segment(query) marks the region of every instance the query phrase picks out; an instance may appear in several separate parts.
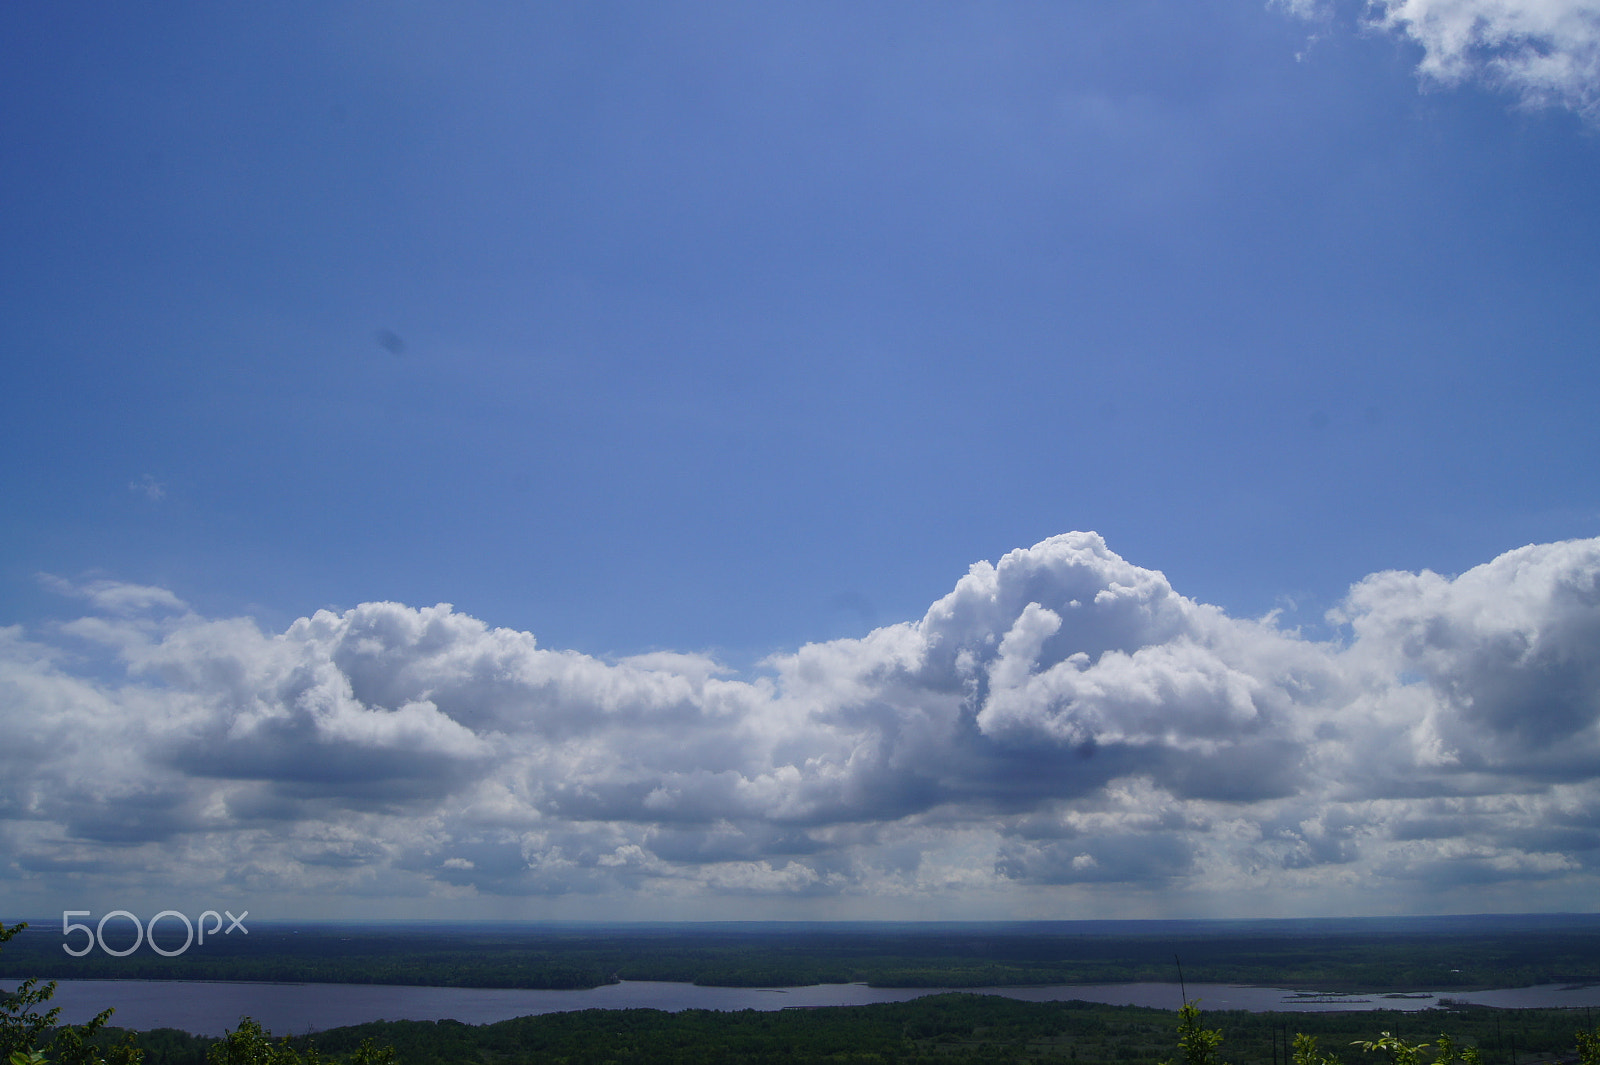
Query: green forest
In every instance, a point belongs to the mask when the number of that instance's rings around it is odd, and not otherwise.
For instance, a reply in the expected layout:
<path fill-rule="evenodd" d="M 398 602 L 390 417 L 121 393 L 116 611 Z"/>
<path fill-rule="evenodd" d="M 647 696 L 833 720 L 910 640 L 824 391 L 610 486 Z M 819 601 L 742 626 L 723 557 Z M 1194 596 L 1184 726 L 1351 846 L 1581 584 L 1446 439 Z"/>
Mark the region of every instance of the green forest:
<path fill-rule="evenodd" d="M 131 1036 L 144 1065 L 309 1065 L 334 1061 L 404 1065 L 607 1065 L 689 1065 L 693 1063 L 944 1063 L 1015 1061 L 1052 1065 L 1326 1065 L 1331 1057 L 1342 1065 L 1453 1065 L 1436 1054 L 1444 1031 L 1456 1047 L 1477 1051 L 1483 1065 L 1522 1065 L 1567 1060 L 1598 1065 L 1595 1048 L 1600 1035 L 1573 1011 L 1470 1008 L 1421 1012 L 1277 1013 L 1222 1012 L 1204 1015 L 1205 1030 L 1222 1032 L 1220 1043 L 1201 1056 L 1186 1055 L 1179 1041 L 1184 1018 L 1169 1011 L 1071 1002 L 1031 1003 L 959 992 L 877 1005 L 763 1012 L 595 1010 L 527 1017 L 477 1027 L 454 1022 L 379 1022 L 275 1041 L 247 1021 L 228 1039 L 212 1040 L 165 1029 Z M 1425 1046 L 1410 1058 L 1382 1048 L 1363 1050 L 1359 1043 L 1380 1041 L 1387 1035 L 1406 1047 Z M 1316 1057 L 1294 1056 L 1298 1034 L 1316 1039 Z M 111 1050 L 126 1036 L 108 1028 L 95 1035 L 100 1045 Z"/>
<path fill-rule="evenodd" d="M 1006 1061 L 1092 1065 L 1535 1065 L 1547 1062 L 1600 1065 L 1600 1032 L 1587 1010 L 1502 1010 L 1460 1005 L 1418 1012 L 1255 1013 L 1232 1011 L 1201 1015 L 1198 1001 L 1179 1012 L 1072 1002 L 1027 1003 L 991 996 L 954 993 L 879 1005 L 727 1013 L 711 1011 L 593 1010 L 526 1017 L 476 1027 L 456 1022 L 377 1022 L 278 1040 L 246 1017 L 222 1040 L 199 1037 L 168 1029 L 133 1033 L 109 1027 L 109 1010 L 87 1025 L 58 1027 L 49 1005 L 51 986 L 30 981 L 0 1004 L 0 1060 L 13 1065 L 606 1065 L 672 1065 L 694 1063 L 962 1063 Z M 15 937 L 19 929 L 0 926 L 0 944 Z"/>
<path fill-rule="evenodd" d="M 1382 922 L 1148 922 L 1136 926 L 1057 923 L 982 925 L 529 926 L 525 925 L 253 925 L 250 934 L 216 938 L 170 959 L 145 948 L 121 958 L 94 951 L 80 958 L 66 956 L 59 928 L 38 922 L 0 954 L 0 978 L 241 980 L 549 989 L 590 988 L 618 980 L 682 981 L 705 985 L 764 987 L 859 982 L 874 986 L 956 988 L 1174 980 L 1177 954 L 1194 980 L 1331 990 L 1442 991 L 1600 981 L 1600 917 L 1571 916 L 1545 919 Z"/>

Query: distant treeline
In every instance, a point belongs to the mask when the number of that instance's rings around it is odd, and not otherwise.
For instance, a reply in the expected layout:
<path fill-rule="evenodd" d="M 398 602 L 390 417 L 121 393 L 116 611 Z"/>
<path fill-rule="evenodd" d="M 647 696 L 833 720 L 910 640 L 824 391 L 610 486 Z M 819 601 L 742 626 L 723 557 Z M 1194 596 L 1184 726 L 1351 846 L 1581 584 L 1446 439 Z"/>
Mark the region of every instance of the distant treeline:
<path fill-rule="evenodd" d="M 748 1063 L 938 1062 L 947 1065 L 1005 1060 L 1082 1065 L 1151 1065 L 1176 1060 L 1176 1017 L 1169 1011 L 1072 1002 L 1026 1003 L 990 996 L 951 994 L 898 1003 L 770 1012 L 597 1010 L 529 1017 L 477 1027 L 454 1022 L 377 1022 L 290 1040 L 300 1050 L 314 1046 L 322 1056 L 352 1054 L 364 1040 L 393 1048 L 400 1065 L 504 1065 L 629 1063 L 633 1065 L 742 1065 Z M 1232 1065 L 1288 1065 L 1288 1049 L 1296 1032 L 1317 1036 L 1321 1048 L 1348 1065 L 1393 1065 L 1380 1054 L 1365 1053 L 1351 1044 L 1389 1032 L 1412 1043 L 1427 1043 L 1446 1030 L 1458 1046 L 1477 1046 L 1484 1065 L 1529 1065 L 1573 1056 L 1576 1030 L 1594 1027 L 1582 1010 L 1509 1010 L 1468 1007 L 1453 1011 L 1313 1013 L 1207 1012 L 1204 1023 L 1225 1033 L 1220 1057 Z M 204 1065 L 209 1040 L 167 1030 L 138 1034 L 146 1065 Z"/>
<path fill-rule="evenodd" d="M 717 986 L 786 986 L 859 981 L 882 987 L 969 987 L 1174 980 L 1178 954 L 1189 980 L 1337 990 L 1459 990 L 1600 981 L 1600 916 L 1509 926 L 1487 921 L 1454 925 L 1354 924 L 1333 929 L 1321 925 L 1153 924 L 1148 931 L 1065 932 L 1060 925 L 654 926 L 580 927 L 510 925 L 360 926 L 304 925 L 297 929 L 253 922 L 249 934 L 220 935 L 169 959 L 145 947 L 120 959 L 96 949 L 81 959 L 66 956 L 59 928 L 39 921 L 13 940 L 0 958 L 0 977 L 290 981 L 547 989 L 590 988 L 620 979 L 678 981 Z"/>

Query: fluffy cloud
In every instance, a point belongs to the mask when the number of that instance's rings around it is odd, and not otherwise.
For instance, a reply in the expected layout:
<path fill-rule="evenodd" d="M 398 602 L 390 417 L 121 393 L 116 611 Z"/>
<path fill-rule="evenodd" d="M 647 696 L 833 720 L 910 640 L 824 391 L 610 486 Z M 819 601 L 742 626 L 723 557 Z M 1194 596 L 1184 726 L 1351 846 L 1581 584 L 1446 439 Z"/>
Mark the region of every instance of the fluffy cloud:
<path fill-rule="evenodd" d="M 1600 4 L 1592 0 L 1369 0 L 1370 25 L 1404 36 L 1422 47 L 1421 75 L 1436 83 L 1448 85 L 1478 79 L 1515 93 L 1528 105 L 1566 107 L 1593 118 L 1600 113 Z M 1328 8 L 1321 0 L 1280 0 L 1281 5 L 1300 15 L 1314 17 Z"/>
<path fill-rule="evenodd" d="M 1078 912 L 1107 912 L 1143 891 L 1178 899 L 1272 897 L 1281 908 L 1436 908 L 1454 892 L 1538 883 L 1552 906 L 1593 895 L 1600 840 L 1600 540 L 1525 547 L 1461 575 L 1381 573 L 1358 582 L 1333 617 L 1344 636 L 1325 644 L 1182 597 L 1160 573 L 1125 562 L 1092 533 L 1071 533 L 975 566 L 921 618 L 775 657 L 743 678 L 704 656 L 660 653 L 615 661 L 539 647 L 531 634 L 492 628 L 443 604 L 421 610 L 387 602 L 309 616 L 272 635 L 245 619 L 204 619 L 167 591 L 101 583 L 77 590 L 92 612 L 46 632 L 0 629 L 0 830 L 7 877 L 17 890 L 52 899 L 66 877 L 107 890 L 178 883 L 307 899 L 329 892 L 489 901 L 523 896 L 634 899 L 640 916 L 674 912 L 686 900 L 857 900 L 855 913 L 891 915 L 899 898 L 930 899 L 940 913 L 1024 913 L 1069 897 Z"/>

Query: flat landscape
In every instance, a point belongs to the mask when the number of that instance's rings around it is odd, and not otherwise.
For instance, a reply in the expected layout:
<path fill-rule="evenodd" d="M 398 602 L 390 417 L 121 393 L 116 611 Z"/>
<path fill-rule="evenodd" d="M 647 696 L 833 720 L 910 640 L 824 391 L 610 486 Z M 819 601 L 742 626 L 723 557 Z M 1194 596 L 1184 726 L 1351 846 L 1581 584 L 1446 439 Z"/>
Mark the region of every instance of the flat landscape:
<path fill-rule="evenodd" d="M 293 1039 L 300 1054 L 313 1047 L 326 1058 L 350 1056 L 366 1040 L 394 1048 L 400 1065 L 518 1065 L 626 1062 L 642 1065 L 713 1062 L 932 1062 L 949 1063 L 1003 1060 L 1086 1065 L 1153 1065 L 1182 1059 L 1176 1043 L 1177 1015 L 1170 1011 L 1069 1002 L 1029 1003 L 982 995 L 943 994 L 901 1003 L 772 1012 L 595 1010 L 530 1017 L 477 1027 L 454 1022 L 376 1022 Z M 1352 1046 L 1387 1032 L 1413 1043 L 1433 1043 L 1445 1031 L 1460 1045 L 1477 1047 L 1484 1065 L 1523 1065 L 1574 1058 L 1575 1032 L 1594 1029 L 1592 1017 L 1566 1010 L 1496 1010 L 1476 1007 L 1415 1013 L 1205 1013 L 1203 1023 L 1224 1033 L 1219 1058 L 1229 1065 L 1286 1065 L 1295 1034 L 1308 1033 L 1344 1065 L 1388 1065 L 1388 1057 Z M 137 1035 L 148 1065 L 205 1065 L 208 1040 L 166 1030 Z"/>
<path fill-rule="evenodd" d="M 472 987 L 590 987 L 617 980 L 669 980 L 738 987 L 858 981 L 902 988 L 1173 980 L 1181 972 L 1189 984 L 1231 982 L 1399 996 L 1418 991 L 1600 982 L 1600 918 L 1592 914 L 1355 920 L 843 924 L 537 925 L 467 923 L 262 925 L 167 959 L 143 946 L 120 959 L 97 951 L 79 959 L 66 956 L 60 929 L 40 922 L 12 939 L 0 954 L 0 977 L 309 981 Z M 305 1059 L 346 1060 L 366 1041 L 393 1049 L 400 1065 L 656 1062 L 961 1062 L 998 1060 L 1154 1065 L 1179 1058 L 1175 1011 L 1079 1002 L 1021 1002 L 990 995 L 948 993 L 877 1005 L 733 1012 L 587 1009 L 473 1026 L 456 1021 L 380 1021 L 297 1036 L 282 1046 Z M 1204 1012 L 1203 1023 L 1224 1033 L 1217 1065 L 1287 1065 L 1295 1034 L 1313 1035 L 1343 1065 L 1393 1065 L 1392 1059 L 1354 1045 L 1388 1033 L 1414 1044 L 1436 1043 L 1440 1033 L 1477 1050 L 1484 1065 L 1576 1060 L 1577 1032 L 1596 1030 L 1593 1010 L 1493 1009 L 1445 1000 L 1447 1009 L 1332 1012 Z M 147 1065 L 203 1065 L 216 1041 L 168 1028 L 133 1034 Z M 126 1035 L 109 1028 L 96 1038 L 108 1048 Z M 107 945 L 118 951 L 132 944 L 117 942 L 108 924 Z"/>
<path fill-rule="evenodd" d="M 882 987 L 973 987 L 1154 981 L 1188 980 L 1338 991 L 1439 991 L 1600 982 L 1600 915 L 1530 915 L 1261 921 L 1113 921 L 966 923 L 760 923 L 587 925 L 395 922 L 379 924 L 253 924 L 248 935 L 219 936 L 169 959 L 144 946 L 123 958 L 95 950 L 80 958 L 67 956 L 59 922 L 35 921 L 0 952 L 0 978 L 233 980 L 387 984 L 497 988 L 586 988 L 620 980 L 678 981 L 717 986 L 754 987 L 860 982 Z M 109 947 L 120 951 L 133 943 L 131 926 L 117 920 L 103 930 Z M 181 946 L 181 930 L 162 924 L 157 936 L 179 935 L 166 948 Z"/>

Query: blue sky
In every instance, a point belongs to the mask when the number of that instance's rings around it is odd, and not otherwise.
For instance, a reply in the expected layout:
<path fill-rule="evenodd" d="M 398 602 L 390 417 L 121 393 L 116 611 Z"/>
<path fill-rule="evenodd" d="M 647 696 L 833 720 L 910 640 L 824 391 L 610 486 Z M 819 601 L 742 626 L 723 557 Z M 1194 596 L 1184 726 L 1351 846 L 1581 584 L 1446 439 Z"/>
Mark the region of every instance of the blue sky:
<path fill-rule="evenodd" d="M 1591 1 L 1147 2 L 1108 4 L 171 5 L 156 13 L 63 5 L 5 12 L 1 36 L 0 255 L 0 620 L 16 766 L 0 800 L 0 876 L 30 905 L 169 903 L 222 855 L 236 871 L 206 887 L 298 913 L 360 912 L 672 916 L 1061 916 L 1590 908 L 1600 856 L 1600 688 L 1591 590 L 1600 514 L 1594 406 L 1600 379 L 1600 9 Z M 1303 776 L 1232 795 L 1217 782 L 1263 759 Z M 1381 773 L 1355 755 L 1381 740 L 1409 752 Z M 939 613 L 982 585 L 992 610 Z M 1138 625 L 1115 612 L 1128 588 L 1144 589 Z M 1080 601 L 1113 614 L 1074 623 Z"/>

